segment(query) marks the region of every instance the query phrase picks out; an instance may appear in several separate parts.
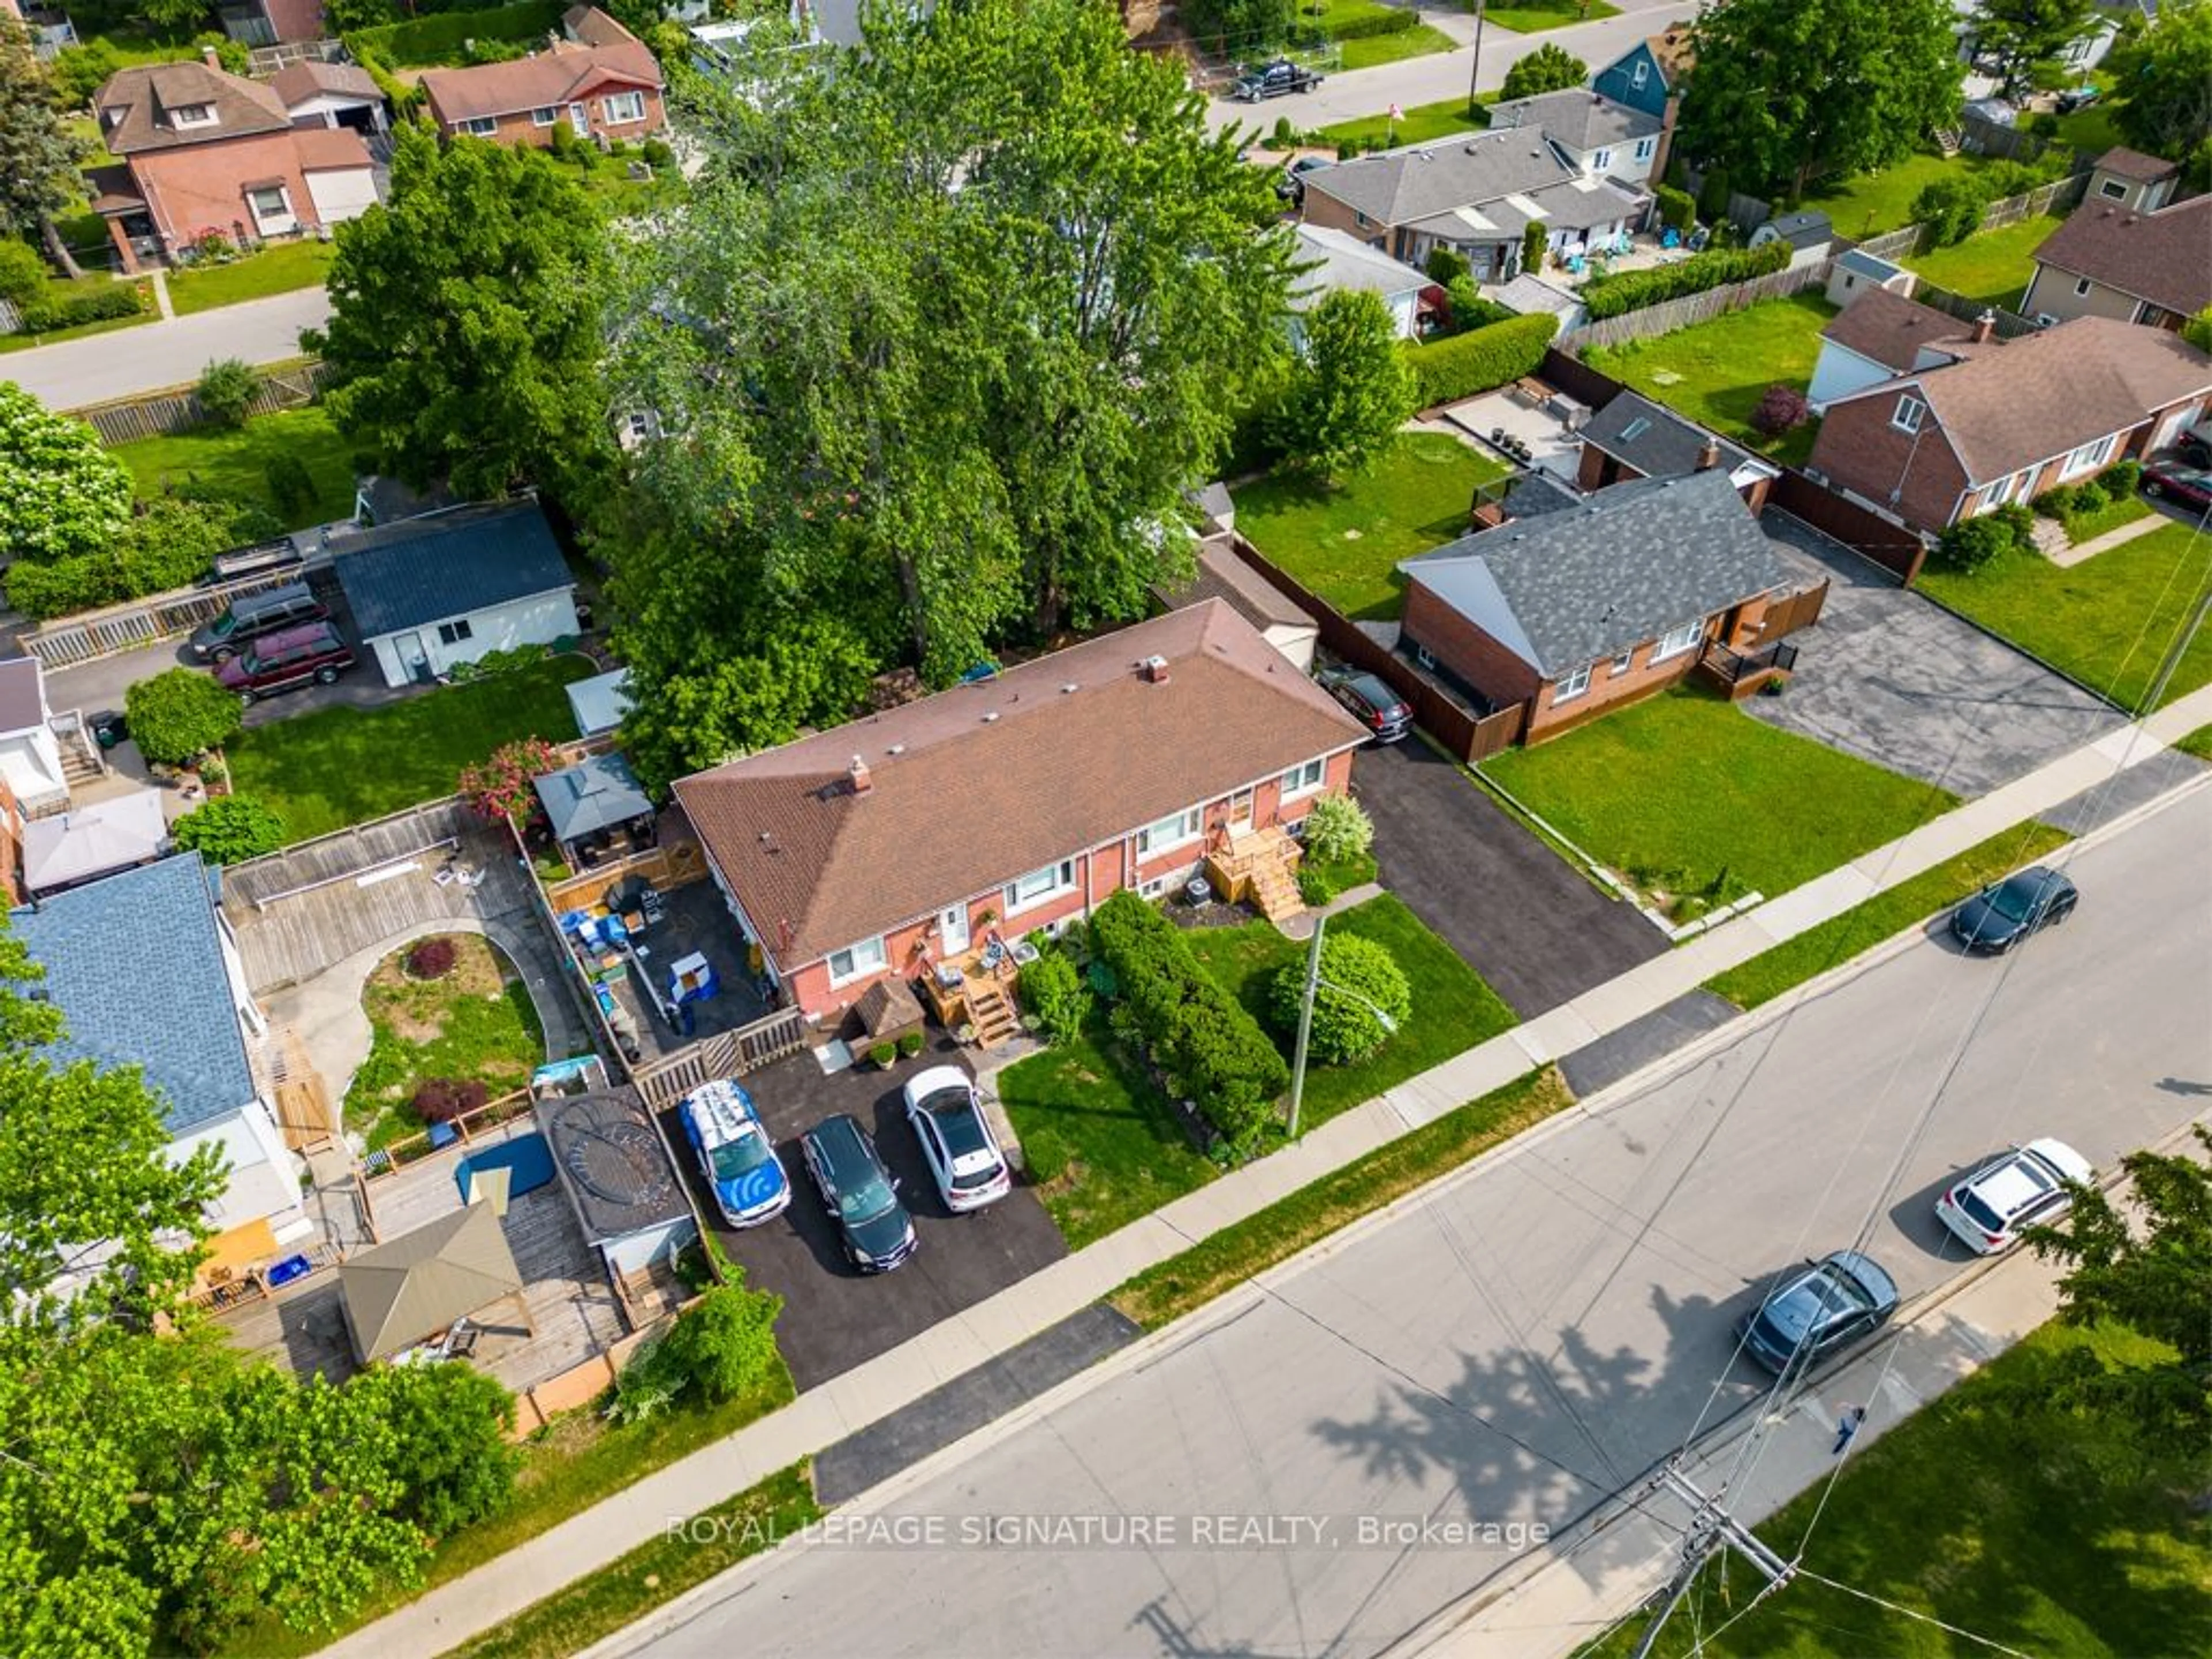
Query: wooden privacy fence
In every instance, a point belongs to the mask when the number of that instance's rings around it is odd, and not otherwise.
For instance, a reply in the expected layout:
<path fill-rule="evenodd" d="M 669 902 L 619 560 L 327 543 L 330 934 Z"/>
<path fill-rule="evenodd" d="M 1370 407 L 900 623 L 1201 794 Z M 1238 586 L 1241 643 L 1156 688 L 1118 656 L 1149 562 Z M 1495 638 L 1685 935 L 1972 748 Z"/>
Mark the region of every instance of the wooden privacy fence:
<path fill-rule="evenodd" d="M 714 1079 L 741 1075 L 798 1051 L 805 1045 L 807 1024 L 804 1013 L 794 1005 L 735 1030 L 705 1038 L 663 1060 L 632 1068 L 632 1082 L 648 1107 L 659 1109 Z"/>
<path fill-rule="evenodd" d="M 1613 346 L 1702 323 L 1768 300 L 1787 297 L 1826 285 L 1832 263 L 1824 259 L 1632 311 L 1615 317 L 1591 321 L 1556 338 L 1554 347 L 1564 353 L 1577 353 L 1588 348 Z"/>
<path fill-rule="evenodd" d="M 1759 641 L 1763 646 L 1817 622 L 1831 587 L 1831 580 L 1824 577 L 1817 584 L 1799 591 L 1770 605 L 1762 620 Z"/>
<path fill-rule="evenodd" d="M 70 412 L 94 427 L 104 444 L 113 445 L 175 433 L 209 423 L 210 417 L 193 387 L 183 386 L 76 410 Z M 328 374 L 327 367 L 319 360 L 299 364 L 260 370 L 260 385 L 245 410 L 249 417 L 301 407 L 315 401 Z"/>
<path fill-rule="evenodd" d="M 623 859 L 610 861 L 558 884 L 545 884 L 544 894 L 548 905 L 556 916 L 577 907 L 599 902 L 609 888 L 630 875 L 641 875 L 653 887 L 664 892 L 704 878 L 706 872 L 701 849 L 696 842 L 686 839 Z"/>
<path fill-rule="evenodd" d="M 1926 546 L 1915 531 L 1834 491 L 1796 469 L 1784 469 L 1770 490 L 1769 505 L 1791 514 L 1833 540 L 1846 545 L 1891 574 L 1902 586 L 1910 586 L 1917 578 L 1926 555 Z"/>
<path fill-rule="evenodd" d="M 302 568 L 295 567 L 209 586 L 178 589 L 52 621 L 21 635 L 21 649 L 37 658 L 48 671 L 90 661 L 182 635 L 223 613 L 238 598 L 301 580 Z"/>
<path fill-rule="evenodd" d="M 2043 213 L 2063 213 L 2078 204 L 2087 189 L 2087 172 L 2078 171 L 2023 193 L 1988 204 L 1977 227 L 1977 234 L 1999 228 Z M 1926 225 L 1916 223 L 1859 240 L 1839 238 L 1838 251 L 1850 246 L 1877 258 L 1893 259 L 1920 252 L 1927 234 Z"/>
<path fill-rule="evenodd" d="M 1355 668 L 1377 675 L 1405 698 L 1413 709 L 1416 723 L 1453 754 L 1471 763 L 1503 750 L 1519 738 L 1526 720 L 1526 705 L 1515 704 L 1487 714 L 1478 714 L 1421 672 L 1413 662 L 1368 635 L 1324 601 L 1275 567 L 1250 543 L 1232 532 L 1229 544 L 1244 562 L 1295 602 L 1316 624 L 1319 644 Z"/>

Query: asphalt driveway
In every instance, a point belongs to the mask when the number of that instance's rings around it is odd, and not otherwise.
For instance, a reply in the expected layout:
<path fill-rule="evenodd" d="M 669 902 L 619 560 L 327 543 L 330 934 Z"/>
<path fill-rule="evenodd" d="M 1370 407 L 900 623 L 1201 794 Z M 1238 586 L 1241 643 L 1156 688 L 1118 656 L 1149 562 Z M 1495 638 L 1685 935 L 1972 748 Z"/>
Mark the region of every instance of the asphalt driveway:
<path fill-rule="evenodd" d="M 1555 1007 L 1667 949 L 1666 939 L 1637 909 L 1592 884 L 1511 817 L 1453 763 L 1414 736 L 1398 744 L 1363 749 L 1354 763 L 1353 790 L 1376 824 L 1375 845 L 1382 880 L 1526 1019 Z"/>
<path fill-rule="evenodd" d="M 2124 718 L 2100 699 L 1917 593 L 1899 587 L 1884 572 L 1786 514 L 1770 508 L 1760 522 L 1789 562 L 1809 576 L 1826 575 L 1832 583 L 1818 623 L 1790 637 L 1800 652 L 1795 676 L 1781 697 L 1753 696 L 1740 706 L 1759 719 L 1968 798 L 1980 796 L 2121 726 Z"/>
<path fill-rule="evenodd" d="M 749 1286 L 774 1291 L 786 1298 L 777 1341 L 800 1389 L 815 1387 L 998 1292 L 1066 1255 L 1065 1242 L 1030 1188 L 1018 1182 L 1008 1197 L 975 1214 L 955 1218 L 945 1210 L 901 1105 L 900 1083 L 923 1066 L 961 1060 L 958 1046 L 936 1034 L 931 1048 L 887 1073 L 870 1066 L 825 1076 L 811 1052 L 803 1052 L 743 1079 L 766 1122 L 793 1188 L 793 1202 L 781 1217 L 743 1231 L 714 1225 L 724 1250 L 745 1269 Z M 848 1263 L 799 1153 L 797 1138 L 805 1128 L 837 1112 L 850 1113 L 868 1127 L 915 1218 L 920 1244 L 909 1261 L 889 1274 L 862 1276 Z M 703 1215 L 716 1216 L 714 1205 L 672 1108 L 663 1124 L 694 1185 Z"/>

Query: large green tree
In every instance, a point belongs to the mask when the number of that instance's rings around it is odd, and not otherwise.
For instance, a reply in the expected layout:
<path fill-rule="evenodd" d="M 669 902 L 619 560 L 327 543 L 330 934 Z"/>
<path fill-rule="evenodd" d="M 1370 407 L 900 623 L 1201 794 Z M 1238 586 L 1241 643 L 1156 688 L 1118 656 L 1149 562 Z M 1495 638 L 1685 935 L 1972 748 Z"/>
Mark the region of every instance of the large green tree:
<path fill-rule="evenodd" d="M 538 151 L 462 138 L 444 145 L 424 126 L 403 126 L 393 155 L 390 201 L 341 226 L 328 285 L 334 313 L 320 337 L 302 339 L 335 373 L 326 400 L 339 427 L 374 454 L 379 467 L 417 487 L 446 477 L 463 495 L 490 496 L 524 479 L 583 490 L 597 475 L 611 447 L 599 369 L 606 348 L 604 308 L 609 235 L 580 186 Z"/>
<path fill-rule="evenodd" d="M 2131 41 L 2115 52 L 2109 65 L 2117 94 L 2124 100 L 2115 111 L 2114 122 L 2130 145 L 2177 161 L 2185 161 L 2212 137 L 2212 6 L 2204 0 L 2167 0 L 2153 22 Z"/>
<path fill-rule="evenodd" d="M 1681 115 L 1679 145 L 1691 161 L 1724 170 L 1735 186 L 1796 199 L 1817 179 L 1879 167 L 1911 153 L 1932 129 L 1954 119 L 1961 100 L 1953 11 L 1946 0 L 1716 0 L 1694 25 L 1695 64 Z"/>
<path fill-rule="evenodd" d="M 1393 317 L 1380 296 L 1370 292 L 1335 289 L 1324 295 L 1301 319 L 1302 362 L 1292 377 L 1275 421 L 1276 438 L 1290 458 L 1324 479 L 1362 467 L 1390 445 L 1415 406 L 1416 392 L 1412 374 L 1401 352 Z"/>
<path fill-rule="evenodd" d="M 2033 67 L 2055 60 L 2071 44 L 2084 36 L 2100 19 L 2095 0 L 1979 0 L 1972 22 L 1978 50 L 1999 59 L 2008 87 L 2024 83 Z"/>
<path fill-rule="evenodd" d="M 133 484 L 130 471 L 103 447 L 94 429 L 82 421 L 47 410 L 36 397 L 12 382 L 0 381 L 0 564 L 20 558 L 53 559 L 105 550 L 131 516 Z"/>
<path fill-rule="evenodd" d="M 1510 67 L 1502 88 L 1502 99 L 1510 100 L 1580 86 L 1589 75 L 1587 64 L 1555 44 L 1547 41 Z"/>
<path fill-rule="evenodd" d="M 733 654 L 754 659 L 801 618 L 829 617 L 881 659 L 903 656 L 941 684 L 1009 638 L 1140 615 L 1148 586 L 1189 556 L 1165 526 L 1224 445 L 1245 389 L 1280 366 L 1290 258 L 1266 174 L 1238 161 L 1234 140 L 1206 133 L 1200 108 L 1172 67 L 1127 50 L 1113 9 L 1090 0 L 977 0 L 921 18 L 872 13 L 863 52 L 763 55 L 736 75 L 756 95 L 708 111 L 698 125 L 712 160 L 687 215 L 637 254 L 622 326 L 623 405 L 653 412 L 664 434 L 636 463 L 652 533 L 605 533 L 645 705 L 686 665 L 696 680 Z M 716 746 L 773 740 L 781 722 L 739 717 L 716 733 Z M 715 692 L 715 706 L 733 711 L 764 700 Z"/>
<path fill-rule="evenodd" d="M 41 238 L 55 263 L 70 276 L 81 274 L 55 228 L 53 216 L 84 200 L 83 181 L 77 169 L 76 145 L 66 131 L 49 75 L 31 52 L 27 30 L 12 18 L 0 17 L 0 234 Z"/>

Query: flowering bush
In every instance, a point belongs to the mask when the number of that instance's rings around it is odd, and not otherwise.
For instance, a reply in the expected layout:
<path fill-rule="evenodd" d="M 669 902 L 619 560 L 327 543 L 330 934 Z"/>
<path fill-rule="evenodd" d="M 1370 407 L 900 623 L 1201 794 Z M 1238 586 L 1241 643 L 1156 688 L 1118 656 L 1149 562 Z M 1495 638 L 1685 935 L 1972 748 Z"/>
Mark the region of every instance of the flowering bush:
<path fill-rule="evenodd" d="M 425 1079 L 418 1087 L 410 1104 L 416 1114 L 425 1124 L 447 1122 L 483 1106 L 488 1099 L 487 1087 L 482 1081 L 440 1079 Z"/>
<path fill-rule="evenodd" d="M 560 769 L 562 763 L 551 743 L 532 736 L 503 744 L 484 763 L 463 768 L 457 787 L 476 814 L 492 822 L 526 820 L 538 809 L 532 780 Z"/>

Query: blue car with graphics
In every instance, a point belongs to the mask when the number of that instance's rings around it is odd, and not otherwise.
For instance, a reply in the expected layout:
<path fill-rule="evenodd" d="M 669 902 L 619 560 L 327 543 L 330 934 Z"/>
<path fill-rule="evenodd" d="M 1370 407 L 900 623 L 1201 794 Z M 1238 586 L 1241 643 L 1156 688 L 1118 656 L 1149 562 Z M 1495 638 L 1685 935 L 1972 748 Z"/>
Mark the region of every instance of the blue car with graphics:
<path fill-rule="evenodd" d="M 791 1186 L 757 1109 L 745 1090 L 734 1080 L 722 1079 L 708 1084 L 685 1097 L 678 1109 L 683 1128 L 724 1218 L 733 1227 L 751 1227 L 782 1213 L 791 1200 Z"/>

